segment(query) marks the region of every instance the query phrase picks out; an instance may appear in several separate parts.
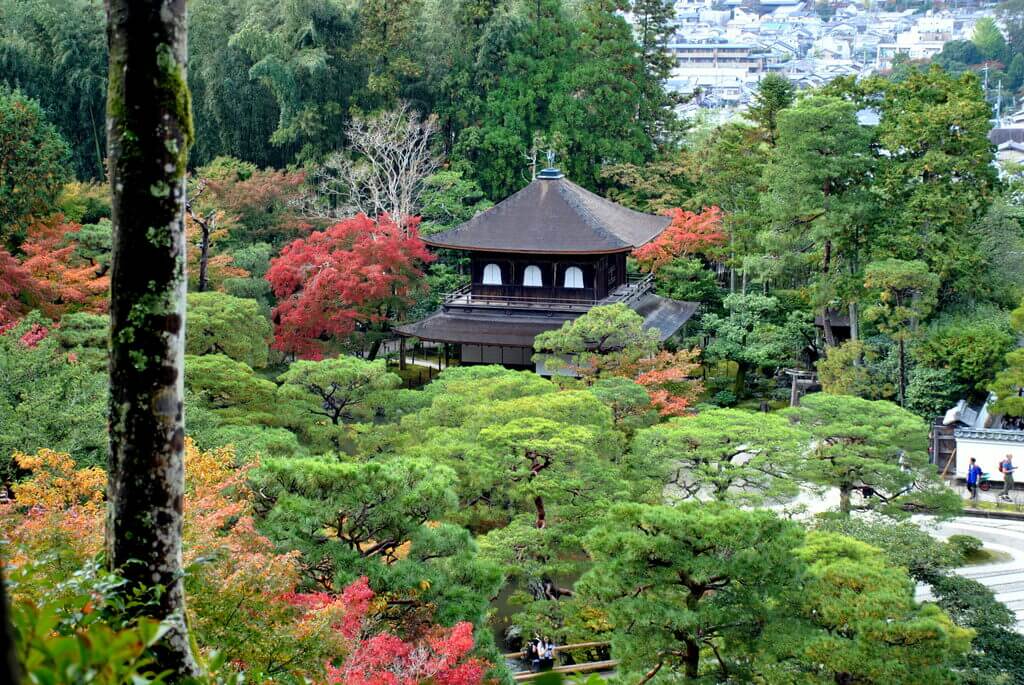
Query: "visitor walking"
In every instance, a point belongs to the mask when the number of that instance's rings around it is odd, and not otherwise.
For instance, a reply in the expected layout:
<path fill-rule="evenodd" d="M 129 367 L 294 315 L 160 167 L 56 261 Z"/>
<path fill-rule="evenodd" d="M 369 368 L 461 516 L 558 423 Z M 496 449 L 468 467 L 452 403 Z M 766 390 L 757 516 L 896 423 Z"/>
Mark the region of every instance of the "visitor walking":
<path fill-rule="evenodd" d="M 542 670 L 549 670 L 553 668 L 554 662 L 554 653 L 555 645 L 549 638 L 545 638 L 543 645 Z"/>
<path fill-rule="evenodd" d="M 999 465 L 999 472 L 1003 475 L 1004 483 L 1003 491 L 1000 498 L 1005 500 L 1010 501 L 1010 493 L 1012 492 L 1014 484 L 1014 475 L 1015 467 L 1012 462 L 1012 454 L 1007 454 L 1005 458 Z"/>
<path fill-rule="evenodd" d="M 543 642 L 536 634 L 533 639 L 529 642 L 527 654 L 530 661 L 530 668 L 531 672 L 539 672 L 541 664 L 541 659 L 543 655 Z"/>
<path fill-rule="evenodd" d="M 974 503 L 978 502 L 979 479 L 982 473 L 980 466 L 978 466 L 974 457 L 972 457 L 969 464 L 966 481 L 967 487 L 970 493 L 970 500 Z"/>

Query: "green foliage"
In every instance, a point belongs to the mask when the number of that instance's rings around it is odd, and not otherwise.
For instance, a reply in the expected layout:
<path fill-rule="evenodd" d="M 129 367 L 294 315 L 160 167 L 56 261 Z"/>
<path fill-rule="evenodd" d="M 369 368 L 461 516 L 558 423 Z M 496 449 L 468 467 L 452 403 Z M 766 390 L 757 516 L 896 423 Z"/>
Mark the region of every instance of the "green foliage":
<path fill-rule="evenodd" d="M 642 674 L 660 665 L 669 677 L 697 680 L 700 676 L 720 678 L 734 669 L 744 670 L 745 652 L 770 617 L 779 597 L 799 582 L 800 568 L 793 550 L 802 542 L 800 527 L 765 510 L 746 511 L 715 504 L 688 502 L 675 507 L 617 504 L 583 542 L 595 563 L 577 584 L 578 591 L 603 605 L 614 627 L 612 651 L 624 673 Z M 716 649 L 717 660 L 709 654 L 709 649 Z"/>
<path fill-rule="evenodd" d="M 109 333 L 109 316 L 83 312 L 77 312 L 63 315 L 57 327 L 50 332 L 61 349 L 73 355 L 78 363 L 85 364 L 95 371 L 107 372 L 107 341 Z"/>
<path fill-rule="evenodd" d="M 797 494 L 809 437 L 779 414 L 764 414 L 732 409 L 708 409 L 693 417 L 676 418 L 638 433 L 631 451 L 648 461 L 666 477 L 668 498 L 676 499 L 713 499 L 720 502 L 756 504 L 776 500 L 786 501 Z"/>
<path fill-rule="evenodd" d="M 547 368 L 554 370 L 567 367 L 578 373 L 600 373 L 604 371 L 613 371 L 623 364 L 654 353 L 658 345 L 657 330 L 643 328 L 643 318 L 624 304 L 616 304 L 593 307 L 577 319 L 564 323 L 562 328 L 538 334 L 534 340 L 535 358 L 543 357 Z"/>
<path fill-rule="evenodd" d="M 73 153 L 64 159 L 61 172 L 84 179 L 103 177 L 106 148 L 105 121 L 105 101 L 107 89 L 107 47 L 104 26 L 104 8 L 101 0 L 1 0 L 0 5 L 0 46 L 0 85 L 21 89 L 25 95 L 39 102 Z M 58 150 L 50 146 L 44 153 L 49 156 Z"/>
<path fill-rule="evenodd" d="M 772 257 L 764 265 L 765 275 L 785 279 L 789 270 L 813 270 L 810 279 L 812 302 L 817 308 L 836 307 L 837 302 L 856 300 L 859 289 L 856 276 L 864 248 L 864 227 L 869 224 L 874 205 L 866 185 L 874 165 L 870 153 L 870 131 L 858 123 L 855 103 L 830 95 L 810 95 L 778 113 L 778 131 L 771 163 L 765 170 L 768 187 L 765 205 L 773 221 L 772 230 L 761 237 Z"/>
<path fill-rule="evenodd" d="M 907 380 L 905 346 L 908 339 L 916 333 L 916 324 L 930 314 L 936 303 L 940 280 L 936 274 L 930 272 L 928 265 L 922 261 L 906 261 L 895 259 L 888 259 L 877 262 L 873 262 L 866 267 L 864 286 L 876 298 L 864 312 L 865 320 L 875 323 L 879 330 L 897 341 L 899 348 L 898 353 L 899 375 L 897 384 L 898 402 L 905 407 L 905 395 Z"/>
<path fill-rule="evenodd" d="M 703 326 L 714 336 L 705 351 L 705 357 L 711 361 L 729 360 L 737 363 L 736 385 L 733 392 L 739 397 L 743 397 L 749 370 L 771 369 L 792 364 L 809 336 L 810 327 L 804 315 L 799 312 L 782 313 L 778 298 L 754 294 L 730 294 L 723 299 L 726 315 L 707 314 L 703 319 Z"/>
<path fill-rule="evenodd" d="M 777 127 L 777 118 L 780 112 L 790 106 L 796 98 L 796 86 L 785 77 L 777 74 L 768 74 L 758 84 L 753 103 L 748 110 L 747 116 L 759 126 L 766 134 L 770 142 L 774 143 Z"/>
<path fill-rule="evenodd" d="M 260 3 L 241 10 L 233 34 L 220 38 L 241 52 L 235 59 L 242 58 L 249 65 L 247 76 L 261 86 L 257 101 L 265 108 L 265 94 L 269 93 L 279 117 L 268 141 L 299 153 L 300 157 L 313 158 L 342 146 L 345 126 L 350 106 L 355 104 L 353 96 L 366 78 L 358 57 L 352 53 L 348 45 L 357 37 L 355 12 L 350 7 L 334 2 L 317 1 L 310 3 Z M 205 85 L 206 93 L 220 87 L 220 82 L 212 77 Z M 203 40 L 208 51 L 224 49 Z M 220 98 L 211 113 L 226 108 Z M 213 68 L 211 76 L 219 76 Z"/>
<path fill-rule="evenodd" d="M 946 487 L 926 458 L 927 427 L 921 419 L 889 402 L 865 400 L 849 396 L 818 393 L 804 396 L 799 407 L 787 409 L 783 413 L 811 434 L 813 443 L 809 453 L 808 474 L 811 481 L 839 489 L 842 513 L 848 515 L 853 507 L 852 496 L 858 489 L 862 495 L 860 508 L 878 509 L 895 516 L 919 509 L 944 513 L 959 510 L 960 498 Z"/>
<path fill-rule="evenodd" d="M 826 351 L 826 356 L 818 361 L 816 366 L 824 392 L 837 395 L 853 395 L 867 399 L 891 399 L 895 394 L 894 386 L 881 362 L 883 358 L 884 351 L 877 346 L 862 340 L 848 340 L 839 345 L 830 347 Z"/>
<path fill-rule="evenodd" d="M 879 549 L 883 552 L 889 565 L 906 569 L 914 580 L 924 581 L 935 575 L 944 573 L 962 564 L 962 554 L 950 538 L 950 544 L 943 543 L 911 521 L 896 521 L 882 517 L 831 517 L 822 520 L 815 528 L 820 531 L 840 534 L 861 541 Z"/>
<path fill-rule="evenodd" d="M 68 221 L 84 224 L 93 224 L 110 218 L 111 212 L 110 188 L 105 184 L 84 182 L 72 182 L 65 185 L 58 201 L 60 210 Z M 81 234 L 77 237 L 81 240 Z"/>
<path fill-rule="evenodd" d="M 112 591 L 121 583 L 120 579 L 100 572 L 95 562 L 90 562 L 37 601 L 24 598 L 13 601 L 10 607 L 15 653 L 22 669 L 33 683 L 94 683 L 98 685 L 120 685 L 124 683 L 145 683 L 156 685 L 167 682 L 165 675 L 155 671 L 156 663 L 149 651 L 163 636 L 168 628 L 156 621 L 145 619 L 126 625 L 117 617 L 123 611 Z M 36 583 L 33 565 L 15 570 L 7 582 L 9 590 Z"/>
<path fill-rule="evenodd" d="M 651 403 L 650 398 L 644 387 L 631 380 L 621 377 L 600 378 L 586 390 L 611 409 L 615 426 L 628 437 L 638 430 L 657 423 L 658 415 Z"/>
<path fill-rule="evenodd" d="M 260 526 L 282 547 L 303 552 L 302 570 L 310 586 L 338 590 L 361 575 L 368 575 L 372 586 L 394 601 L 394 619 L 401 619 L 406 602 L 412 607 L 436 606 L 436 620 L 446 625 L 459 620 L 481 621 L 489 597 L 496 592 L 502 578 L 496 568 L 476 558 L 476 546 L 465 529 L 443 522 L 457 505 L 452 488 L 455 476 L 448 467 L 422 459 L 398 459 L 365 463 L 342 463 L 333 457 L 297 459 L 267 459 L 254 477 L 269 508 Z"/>
<path fill-rule="evenodd" d="M 991 108 L 982 95 L 979 78 L 971 72 L 954 77 L 937 67 L 926 70 L 910 69 L 903 79 L 870 78 L 856 85 L 855 92 L 866 101 L 876 102 L 882 117 L 874 132 L 876 144 L 889 155 L 880 163 L 874 191 L 883 199 L 873 252 L 876 259 L 888 257 L 904 260 L 923 260 L 940 280 L 940 303 L 955 299 L 986 301 L 996 295 L 983 267 L 995 257 L 985 253 L 985 242 L 979 239 L 979 219 L 985 214 L 997 188 L 996 170 L 992 164 L 992 147 L 987 138 Z"/>
<path fill-rule="evenodd" d="M 101 217 L 94 223 L 85 223 L 74 235 L 74 239 L 77 244 L 75 248 L 75 257 L 95 266 L 96 273 L 104 273 L 109 270 L 111 257 L 112 239 L 112 225 L 110 219 L 106 217 Z"/>
<path fill-rule="evenodd" d="M 256 300 L 238 298 L 224 293 L 212 291 L 199 293 L 188 293 L 188 325 L 186 329 L 186 354 L 193 355 L 221 354 L 255 368 L 265 367 L 268 363 L 269 343 L 272 338 L 272 326 Z"/>
<path fill-rule="evenodd" d="M 421 235 L 427 235 L 449 229 L 470 219 L 493 205 L 486 197 L 477 183 L 465 178 L 463 174 L 457 171 L 445 170 L 436 173 L 424 179 L 420 199 Z"/>
<path fill-rule="evenodd" d="M 1018 348 L 1006 354 L 1005 359 L 1006 367 L 996 375 L 994 382 L 989 386 L 990 390 L 995 393 L 998 399 L 991 407 L 991 411 L 1012 416 L 1024 416 L 1024 399 L 1021 395 L 1021 390 L 1024 386 L 1024 348 Z M 1024 333 L 1024 301 L 1020 306 L 1011 313 L 1011 325 L 1017 333 Z"/>
<path fill-rule="evenodd" d="M 561 0 L 511 3 L 512 12 L 494 11 L 483 25 L 474 22 L 472 16 L 457 15 L 448 20 L 469 39 L 460 44 L 444 43 L 440 48 L 442 58 L 456 63 L 439 93 L 441 119 L 457 129 L 452 154 L 460 169 L 472 170 L 472 176 L 491 199 L 503 198 L 530 180 L 530 170 L 523 154 L 540 155 L 549 147 L 562 154 L 559 166 L 578 183 L 594 187 L 602 163 L 639 164 L 652 158 L 655 148 L 652 131 L 669 129 L 663 122 L 674 120 L 661 80 L 653 77 L 644 67 L 645 58 L 613 2 L 602 0 L 585 4 L 573 18 Z M 649 56 L 663 50 L 667 35 L 652 40 Z"/>
<path fill-rule="evenodd" d="M 981 307 L 966 313 L 944 316 L 937 319 L 924 331 L 921 339 L 912 346 L 911 354 L 917 362 L 933 369 L 944 369 L 949 371 L 951 383 L 974 390 L 985 389 L 1008 352 L 1012 350 L 1015 340 L 1005 312 L 991 307 Z"/>
<path fill-rule="evenodd" d="M 771 149 L 760 129 L 740 123 L 730 123 L 713 130 L 704 144 L 694 152 L 695 174 L 699 176 L 700 183 L 695 200 L 702 206 L 719 206 L 726 212 L 723 224 L 729 235 L 728 262 L 733 269 L 745 273 L 754 268 L 756 254 L 762 249 L 757 237 L 767 221 L 763 206 L 763 196 L 766 190 L 765 169 L 770 159 Z"/>
<path fill-rule="evenodd" d="M 948 538 L 947 543 L 958 556 L 961 562 L 967 561 L 971 555 L 975 554 L 983 548 L 983 542 L 979 539 L 973 536 L 967 535 L 953 535 Z"/>
<path fill-rule="evenodd" d="M 961 682 L 970 685 L 1006 685 L 1024 680 L 1024 636 L 1015 630 L 1016 616 L 1003 604 L 996 600 L 992 592 L 978 581 L 951 574 L 933 576 L 927 580 L 935 596 L 937 604 L 961 627 L 971 629 L 975 632 L 970 652 L 960 657 L 955 664 L 961 674 Z"/>
<path fill-rule="evenodd" d="M 801 594 L 801 612 L 816 630 L 809 635 L 801 650 L 805 666 L 812 672 L 818 672 L 827 682 L 871 682 L 899 684 L 958 683 L 954 665 L 969 649 L 972 632 L 959 627 L 939 608 L 929 603 L 918 607 L 913 600 L 912 584 L 904 570 L 887 566 L 880 551 L 864 543 L 831 533 L 811 532 L 798 554 L 808 563 L 808 580 Z"/>
<path fill-rule="evenodd" d="M 685 154 L 679 151 L 670 151 L 645 164 L 620 163 L 603 165 L 600 174 L 601 185 L 607 188 L 606 195 L 610 200 L 639 211 L 659 214 L 675 208 L 690 206 L 695 189 Z"/>
<path fill-rule="evenodd" d="M 995 20 L 991 17 L 982 17 L 975 23 L 973 35 L 971 41 L 977 48 L 979 54 L 984 60 L 1002 61 L 1005 57 L 1007 46 L 1006 41 Z"/>
<path fill-rule="evenodd" d="M 699 302 L 708 310 L 715 310 L 721 302 L 721 292 L 714 273 L 699 259 L 690 257 L 678 257 L 656 271 L 656 286 L 658 294 L 669 298 L 684 301 Z"/>
<path fill-rule="evenodd" d="M 16 246 L 24 237 L 24 230 L 32 217 L 41 218 L 52 212 L 62 187 L 68 179 L 69 148 L 54 126 L 47 120 L 38 102 L 25 96 L 19 91 L 10 91 L 0 87 L 0 157 L 3 161 L 3 173 L 0 177 L 0 246 Z"/>
<path fill-rule="evenodd" d="M 909 374 L 909 381 L 906 391 L 906 408 L 925 419 L 930 421 L 942 415 L 952 406 L 963 397 L 967 388 L 954 380 L 954 375 L 947 369 L 935 369 L 920 365 L 913 368 Z"/>
<path fill-rule="evenodd" d="M 277 398 L 284 413 L 283 420 L 301 433 L 305 441 L 319 451 L 342 450 L 350 434 L 346 424 L 371 420 L 389 402 L 388 391 L 398 387 L 402 381 L 397 375 L 388 371 L 383 360 L 372 362 L 347 355 L 319 361 L 296 361 L 278 379 L 281 384 L 277 392 Z"/>
<path fill-rule="evenodd" d="M 905 261 L 893 259 L 870 263 L 865 270 L 865 286 L 874 292 L 877 301 L 865 310 L 865 320 L 876 323 L 880 330 L 898 340 L 909 339 L 912 324 L 925 318 L 935 305 L 940 282 L 938 276 L 930 271 L 928 265 L 920 261 Z"/>
<path fill-rule="evenodd" d="M 984 59 L 977 46 L 974 42 L 967 40 L 954 40 L 945 42 L 940 53 L 933 58 L 933 62 L 939 64 L 949 71 L 960 72 L 970 65 L 980 64 Z"/>
<path fill-rule="evenodd" d="M 15 473 L 10 457 L 15 450 L 30 453 L 45 448 L 70 453 L 81 466 L 103 466 L 107 458 L 106 407 L 107 390 L 105 373 L 91 368 L 88 364 L 70 361 L 68 353 L 60 348 L 52 334 L 33 344 L 24 343 L 21 337 L 43 325 L 42 317 L 33 313 L 12 329 L 0 335 L 0 479 L 9 480 Z"/>
<path fill-rule="evenodd" d="M 244 425 L 257 424 L 272 424 L 278 421 L 280 409 L 276 399 L 276 386 L 272 382 L 260 377 L 247 365 L 222 354 L 187 355 L 185 359 L 185 379 L 186 385 L 200 405 L 212 411 L 224 422 Z"/>

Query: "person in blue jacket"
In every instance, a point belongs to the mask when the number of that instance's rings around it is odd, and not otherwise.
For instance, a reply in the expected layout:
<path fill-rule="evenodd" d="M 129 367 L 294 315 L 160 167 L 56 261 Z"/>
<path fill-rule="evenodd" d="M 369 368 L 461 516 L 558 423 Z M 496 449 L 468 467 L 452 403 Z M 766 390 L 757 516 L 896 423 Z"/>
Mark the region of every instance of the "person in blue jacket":
<path fill-rule="evenodd" d="M 968 466 L 966 483 L 968 489 L 971 494 L 970 498 L 972 502 L 977 502 L 978 498 L 978 490 L 979 482 L 982 472 L 981 468 L 976 464 L 976 459 L 972 457 Z"/>

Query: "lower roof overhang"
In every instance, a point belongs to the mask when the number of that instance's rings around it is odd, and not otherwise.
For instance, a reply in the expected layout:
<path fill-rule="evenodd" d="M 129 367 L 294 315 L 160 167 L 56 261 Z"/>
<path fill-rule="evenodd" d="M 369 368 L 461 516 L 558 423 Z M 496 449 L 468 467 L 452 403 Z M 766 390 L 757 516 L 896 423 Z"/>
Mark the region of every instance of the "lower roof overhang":
<path fill-rule="evenodd" d="M 400 326 L 396 330 L 400 335 L 436 342 L 532 348 L 534 339 L 539 333 L 560 328 L 566 320 L 566 316 L 546 316 L 542 314 L 531 314 L 527 315 L 449 307 L 440 310 L 420 321 Z M 644 327 L 656 329 L 662 342 L 673 335 L 691 318 L 698 308 L 698 303 L 673 300 L 652 294 L 648 294 L 629 306 L 644 318 Z"/>

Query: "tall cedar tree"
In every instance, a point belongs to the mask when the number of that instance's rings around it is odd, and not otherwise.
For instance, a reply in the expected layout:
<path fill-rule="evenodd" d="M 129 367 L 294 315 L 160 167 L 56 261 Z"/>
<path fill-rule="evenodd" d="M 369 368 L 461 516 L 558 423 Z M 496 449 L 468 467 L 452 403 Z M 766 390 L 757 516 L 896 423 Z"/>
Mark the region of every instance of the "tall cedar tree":
<path fill-rule="evenodd" d="M 770 74 L 764 77 L 759 84 L 752 104 L 748 112 L 748 118 L 757 123 L 759 127 L 763 129 L 770 144 L 774 145 L 777 128 L 777 117 L 780 111 L 788 107 L 794 102 L 796 93 L 796 86 L 784 76 L 777 74 Z"/>
<path fill-rule="evenodd" d="M 15 248 L 24 237 L 24 231 L 31 219 L 44 216 L 50 212 L 61 188 L 68 179 L 69 148 L 54 126 L 47 121 L 39 103 L 24 96 L 18 91 L 9 93 L 0 85 L 0 170 L 4 172 L 0 176 L 0 247 Z"/>
<path fill-rule="evenodd" d="M 127 581 L 120 591 L 125 594 L 130 612 L 168 622 L 169 630 L 154 651 L 159 667 L 170 671 L 172 681 L 199 674 L 185 620 L 182 556 L 184 465 L 183 363 L 186 283 L 185 279 L 184 180 L 188 151 L 193 138 L 190 97 L 186 79 L 186 0 L 107 0 L 107 31 L 110 56 L 107 119 L 109 171 L 111 176 L 113 234 L 110 354 L 110 446 L 106 543 L 108 564 Z"/>
<path fill-rule="evenodd" d="M 672 106 L 677 102 L 663 90 L 663 85 L 671 75 L 676 60 L 668 48 L 674 34 L 675 4 L 673 0 L 634 0 L 630 9 L 634 18 L 635 32 L 647 86 L 637 104 L 636 116 L 644 125 L 650 137 L 655 141 L 663 138 L 671 124 Z"/>
<path fill-rule="evenodd" d="M 870 132 L 857 123 L 857 106 L 836 97 L 811 96 L 778 113 L 776 146 L 773 151 L 772 163 L 766 170 L 770 194 L 766 199 L 775 224 L 773 233 L 767 235 L 767 243 L 776 241 L 782 255 L 799 261 L 792 267 L 817 272 L 811 279 L 813 304 L 820 309 L 827 346 L 837 344 L 831 322 L 833 308 L 838 301 L 855 302 L 855 295 L 845 292 L 856 288 L 851 284 L 860 267 L 861 253 L 865 242 L 864 217 L 870 210 L 870 197 L 864 185 L 871 169 L 869 150 Z"/>

